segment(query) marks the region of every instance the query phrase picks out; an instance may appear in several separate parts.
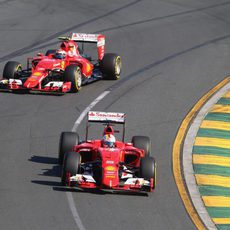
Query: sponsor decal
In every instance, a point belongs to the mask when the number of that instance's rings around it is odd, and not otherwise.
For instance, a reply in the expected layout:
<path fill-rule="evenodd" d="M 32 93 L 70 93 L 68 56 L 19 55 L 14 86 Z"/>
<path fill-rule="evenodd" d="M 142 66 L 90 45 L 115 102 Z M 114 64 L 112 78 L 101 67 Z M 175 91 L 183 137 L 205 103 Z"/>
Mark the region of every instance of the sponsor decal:
<path fill-rule="evenodd" d="M 106 45 L 105 44 L 105 40 L 106 39 L 102 38 L 98 40 L 100 41 L 97 42 L 97 45 L 98 47 Z"/>
<path fill-rule="evenodd" d="M 86 71 L 87 73 L 90 72 L 91 68 L 91 65 L 88 63 L 87 62 Z"/>
<path fill-rule="evenodd" d="M 47 87 L 58 87 L 58 88 L 62 87 L 63 83 L 64 82 L 56 82 L 52 81 L 54 82 L 50 82 L 44 86 Z"/>
<path fill-rule="evenodd" d="M 105 170 L 110 171 L 116 171 L 116 167 L 114 166 L 107 166 L 106 165 Z"/>
<path fill-rule="evenodd" d="M 126 180 L 125 184 L 130 185 L 137 185 L 144 186 L 142 185 L 149 186 L 150 184 L 150 182 L 146 180 L 145 180 L 142 178 L 130 178 Z"/>
<path fill-rule="evenodd" d="M 77 33 L 72 33 L 72 40 L 88 41 L 97 42 L 97 38 L 98 36 L 97 34 L 93 34 Z"/>
<path fill-rule="evenodd" d="M 33 76 L 41 76 L 43 74 L 40 72 L 35 72 L 34 71 Z"/>
<path fill-rule="evenodd" d="M 114 179 L 117 177 L 114 175 L 107 175 L 104 177 Z"/>
<path fill-rule="evenodd" d="M 22 85 L 22 81 L 19 79 L 9 79 L 9 84 L 11 84 Z"/>
<path fill-rule="evenodd" d="M 42 67 L 38 67 L 37 70 L 40 71 L 44 71 L 46 69 Z"/>
<path fill-rule="evenodd" d="M 117 150 L 114 148 L 109 148 L 108 151 L 113 152 Z"/>
<path fill-rule="evenodd" d="M 63 60 L 61 63 L 61 67 L 63 70 L 65 66 L 65 62 Z"/>
<path fill-rule="evenodd" d="M 125 115 L 124 113 L 108 112 L 109 113 L 105 112 L 91 111 L 90 111 L 88 115 L 88 120 L 95 121 L 100 121 L 111 120 L 117 122 L 121 122 L 123 123 L 125 119 Z"/>
<path fill-rule="evenodd" d="M 108 160 L 107 159 L 106 164 L 114 164 L 114 161 Z"/>

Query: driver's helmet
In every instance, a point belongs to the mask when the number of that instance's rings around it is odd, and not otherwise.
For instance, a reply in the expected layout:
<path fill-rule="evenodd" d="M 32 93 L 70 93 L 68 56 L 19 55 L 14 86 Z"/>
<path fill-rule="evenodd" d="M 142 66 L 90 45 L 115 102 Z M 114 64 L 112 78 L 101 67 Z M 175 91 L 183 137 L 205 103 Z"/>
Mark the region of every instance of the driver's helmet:
<path fill-rule="evenodd" d="M 114 135 L 110 134 L 106 134 L 105 136 L 104 134 L 102 141 L 103 147 L 107 147 L 111 148 L 115 147 L 115 143 L 116 139 L 115 139 Z"/>
<path fill-rule="evenodd" d="M 73 41 L 69 41 L 68 45 L 69 49 L 73 49 L 78 48 L 77 43 Z"/>
<path fill-rule="evenodd" d="M 58 59 L 64 59 L 66 56 L 66 52 L 63 50 L 57 50 L 55 54 L 55 58 Z"/>

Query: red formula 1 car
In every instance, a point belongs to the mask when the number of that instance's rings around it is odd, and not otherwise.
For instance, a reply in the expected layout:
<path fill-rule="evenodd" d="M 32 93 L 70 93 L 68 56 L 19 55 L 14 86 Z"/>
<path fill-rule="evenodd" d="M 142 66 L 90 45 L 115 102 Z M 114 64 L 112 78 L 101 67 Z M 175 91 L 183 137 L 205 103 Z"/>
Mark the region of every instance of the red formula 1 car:
<path fill-rule="evenodd" d="M 143 191 L 150 192 L 155 189 L 156 183 L 156 164 L 154 159 L 151 155 L 151 146 L 150 139 L 145 136 L 133 136 L 131 143 L 124 143 L 125 127 L 125 114 L 123 113 L 100 112 L 94 111 L 90 111 L 88 114 L 88 121 L 86 131 L 86 141 L 80 142 L 78 134 L 74 132 L 64 132 L 61 134 L 59 146 L 59 164 L 62 165 L 62 172 L 61 181 L 64 186 L 68 186 L 82 188 L 92 188 L 118 190 L 137 192 Z M 103 123 L 105 126 L 102 139 L 88 140 L 88 131 L 90 124 L 96 122 Z M 122 142 L 115 139 L 115 134 L 119 131 L 114 129 L 113 124 L 123 124 Z"/>
<path fill-rule="evenodd" d="M 3 72 L 3 80 L 0 81 L 0 89 L 3 90 L 18 91 L 22 90 L 27 91 L 51 92 L 58 93 L 75 92 L 79 91 L 82 85 L 83 85 L 102 78 L 106 79 L 115 80 L 119 79 L 121 71 L 121 58 L 119 55 L 112 53 L 105 53 L 105 36 L 101 34 L 93 34 L 73 33 L 68 37 L 60 37 L 61 43 L 58 50 L 48 50 L 45 55 L 38 53 L 36 57 L 30 58 L 27 59 L 27 68 L 23 69 L 20 63 L 13 61 L 6 62 Z M 77 42 L 82 43 L 82 48 L 85 43 L 97 43 L 97 59 L 93 61 L 91 57 L 86 55 L 82 49 L 78 48 Z"/>

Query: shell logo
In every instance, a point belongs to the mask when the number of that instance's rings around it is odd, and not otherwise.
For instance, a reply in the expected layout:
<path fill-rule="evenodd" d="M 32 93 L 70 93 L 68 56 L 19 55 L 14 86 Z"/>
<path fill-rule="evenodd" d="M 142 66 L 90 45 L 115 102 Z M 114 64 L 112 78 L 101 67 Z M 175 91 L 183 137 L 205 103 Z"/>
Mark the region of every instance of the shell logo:
<path fill-rule="evenodd" d="M 65 61 L 62 61 L 61 64 L 61 68 L 64 69 L 65 65 Z"/>
<path fill-rule="evenodd" d="M 35 72 L 34 74 L 33 72 L 33 76 L 41 76 L 43 74 L 39 72 Z"/>
<path fill-rule="evenodd" d="M 110 171 L 116 171 L 116 167 L 114 166 L 107 166 L 106 165 L 105 170 Z"/>
<path fill-rule="evenodd" d="M 86 71 L 87 73 L 91 71 L 91 65 L 88 63 L 87 62 Z"/>

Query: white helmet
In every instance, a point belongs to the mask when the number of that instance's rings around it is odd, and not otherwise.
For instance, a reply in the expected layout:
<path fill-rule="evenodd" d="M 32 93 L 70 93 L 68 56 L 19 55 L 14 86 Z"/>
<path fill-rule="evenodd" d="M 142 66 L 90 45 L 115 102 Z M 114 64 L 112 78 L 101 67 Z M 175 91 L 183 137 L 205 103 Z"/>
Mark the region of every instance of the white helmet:
<path fill-rule="evenodd" d="M 107 134 L 103 136 L 103 141 L 102 139 L 103 147 L 108 147 L 112 148 L 116 146 L 115 145 L 116 140 L 114 136 L 115 135 L 109 134 Z"/>

